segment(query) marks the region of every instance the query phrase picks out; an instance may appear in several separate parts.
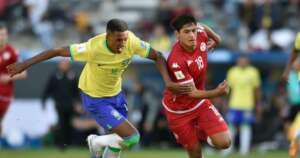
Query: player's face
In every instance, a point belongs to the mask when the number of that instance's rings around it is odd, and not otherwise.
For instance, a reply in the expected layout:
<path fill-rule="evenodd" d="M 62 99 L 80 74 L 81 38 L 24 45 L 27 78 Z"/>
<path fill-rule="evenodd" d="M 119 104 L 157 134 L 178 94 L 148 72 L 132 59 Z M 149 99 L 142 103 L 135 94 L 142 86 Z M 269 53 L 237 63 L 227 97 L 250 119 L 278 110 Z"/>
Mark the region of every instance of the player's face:
<path fill-rule="evenodd" d="M 196 47 L 197 35 L 197 25 L 193 23 L 189 23 L 191 24 L 187 24 L 183 26 L 180 30 L 175 33 L 177 38 L 180 42 L 182 44 L 187 47 L 195 49 L 194 48 Z"/>
<path fill-rule="evenodd" d="M 112 51 L 117 53 L 121 53 L 125 46 L 128 39 L 128 31 L 123 31 L 125 32 L 116 32 L 108 33 L 108 34 L 107 38 L 110 49 L 112 49 Z"/>
<path fill-rule="evenodd" d="M 2 28 L 1 30 L 0 28 L 0 46 L 4 46 L 7 42 L 8 35 L 7 34 L 7 29 L 6 28 Z"/>
<path fill-rule="evenodd" d="M 238 65 L 242 67 L 245 67 L 249 65 L 249 61 L 247 57 L 240 57 L 238 60 Z"/>

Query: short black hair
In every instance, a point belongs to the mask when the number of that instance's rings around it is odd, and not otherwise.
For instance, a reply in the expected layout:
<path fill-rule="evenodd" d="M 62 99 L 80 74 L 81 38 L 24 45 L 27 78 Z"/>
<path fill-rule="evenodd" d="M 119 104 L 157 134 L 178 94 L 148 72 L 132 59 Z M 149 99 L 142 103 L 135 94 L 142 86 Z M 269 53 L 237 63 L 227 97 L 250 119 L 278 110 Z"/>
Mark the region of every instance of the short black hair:
<path fill-rule="evenodd" d="M 174 18 L 171 23 L 171 26 L 174 30 L 179 31 L 180 31 L 180 30 L 184 25 L 192 23 L 197 24 L 197 22 L 194 16 L 193 16 L 189 14 L 182 14 L 184 15 L 180 15 Z"/>
<path fill-rule="evenodd" d="M 112 19 L 110 20 L 109 20 L 106 27 L 106 31 L 109 32 L 123 32 L 127 30 L 128 30 L 128 26 L 126 22 L 120 19 Z"/>

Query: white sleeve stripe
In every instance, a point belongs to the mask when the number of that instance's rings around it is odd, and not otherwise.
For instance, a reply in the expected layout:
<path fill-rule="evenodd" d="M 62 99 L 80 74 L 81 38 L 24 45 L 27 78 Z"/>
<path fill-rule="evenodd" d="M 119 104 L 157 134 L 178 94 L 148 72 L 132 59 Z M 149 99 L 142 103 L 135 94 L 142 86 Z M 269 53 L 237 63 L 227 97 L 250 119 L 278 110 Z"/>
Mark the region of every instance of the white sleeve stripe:
<path fill-rule="evenodd" d="M 201 106 L 206 100 L 207 99 L 203 99 L 201 100 L 193 107 L 189 109 L 185 110 L 178 110 L 178 111 L 170 109 L 165 103 L 163 100 L 162 103 L 163 106 L 168 112 L 176 114 L 183 114 L 194 111 L 195 110 Z"/>
<path fill-rule="evenodd" d="M 184 81 L 180 82 L 177 83 L 181 84 L 192 83 L 194 83 L 194 80 L 192 79 Z"/>

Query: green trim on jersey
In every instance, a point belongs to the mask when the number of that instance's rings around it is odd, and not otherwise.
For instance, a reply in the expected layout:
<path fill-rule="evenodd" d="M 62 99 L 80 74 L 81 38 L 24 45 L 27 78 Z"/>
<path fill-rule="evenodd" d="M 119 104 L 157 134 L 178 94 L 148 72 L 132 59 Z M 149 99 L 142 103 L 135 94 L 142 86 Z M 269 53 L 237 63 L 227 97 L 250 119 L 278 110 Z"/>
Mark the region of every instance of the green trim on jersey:
<path fill-rule="evenodd" d="M 105 39 L 103 43 L 104 44 L 104 48 L 105 46 L 109 51 L 110 53 L 115 54 L 112 50 L 112 49 L 109 48 L 107 40 Z"/>
<path fill-rule="evenodd" d="M 74 61 L 73 52 L 74 54 L 74 48 L 71 46 L 69 46 L 69 50 L 71 59 L 71 61 Z"/>
<path fill-rule="evenodd" d="M 148 58 L 150 53 L 151 47 L 150 45 L 147 49 L 147 53 L 145 57 L 146 58 Z"/>

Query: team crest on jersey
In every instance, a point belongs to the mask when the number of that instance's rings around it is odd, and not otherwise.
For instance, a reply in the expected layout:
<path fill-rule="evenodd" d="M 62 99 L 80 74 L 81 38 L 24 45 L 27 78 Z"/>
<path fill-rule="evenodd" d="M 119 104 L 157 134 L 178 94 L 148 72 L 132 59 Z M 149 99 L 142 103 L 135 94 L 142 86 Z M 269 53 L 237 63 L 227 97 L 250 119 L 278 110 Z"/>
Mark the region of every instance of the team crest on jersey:
<path fill-rule="evenodd" d="M 12 55 L 8 52 L 4 52 L 3 56 L 3 60 L 9 60 L 11 56 Z"/>
<path fill-rule="evenodd" d="M 206 45 L 203 41 L 200 45 L 200 50 L 202 51 L 206 51 L 207 47 L 206 49 Z"/>
<path fill-rule="evenodd" d="M 175 71 L 174 73 L 177 80 L 180 80 L 185 78 L 185 77 L 182 71 Z"/>

